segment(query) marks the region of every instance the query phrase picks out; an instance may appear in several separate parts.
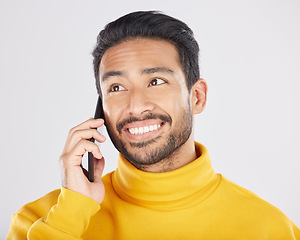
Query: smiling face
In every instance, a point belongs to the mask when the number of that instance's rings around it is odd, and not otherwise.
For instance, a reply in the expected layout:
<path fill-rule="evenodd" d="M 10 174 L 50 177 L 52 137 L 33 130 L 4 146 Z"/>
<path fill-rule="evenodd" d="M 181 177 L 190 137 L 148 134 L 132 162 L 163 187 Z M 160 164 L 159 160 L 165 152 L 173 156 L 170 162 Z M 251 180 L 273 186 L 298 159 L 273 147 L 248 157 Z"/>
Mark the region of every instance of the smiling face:
<path fill-rule="evenodd" d="M 191 100 L 189 92 L 187 89 L 185 76 L 179 61 L 178 53 L 174 45 L 164 40 L 144 39 L 133 39 L 135 40 L 126 41 L 108 49 L 103 56 L 100 65 L 100 83 L 107 130 L 116 148 L 134 165 L 139 169 L 143 169 L 148 166 L 153 166 L 160 162 L 173 157 L 180 152 L 184 153 L 186 144 L 193 145 L 192 128 L 192 117 Z M 173 165 L 169 161 L 168 165 Z"/>

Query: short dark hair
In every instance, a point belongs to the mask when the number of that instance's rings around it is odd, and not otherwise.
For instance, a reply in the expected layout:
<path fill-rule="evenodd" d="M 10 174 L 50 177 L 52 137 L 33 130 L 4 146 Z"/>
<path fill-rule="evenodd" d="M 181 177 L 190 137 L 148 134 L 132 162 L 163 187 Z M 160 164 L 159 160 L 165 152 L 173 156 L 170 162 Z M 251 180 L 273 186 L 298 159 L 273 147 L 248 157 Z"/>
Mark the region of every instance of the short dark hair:
<path fill-rule="evenodd" d="M 157 11 L 139 11 L 130 13 L 106 25 L 104 29 L 99 34 L 97 38 L 97 42 L 92 54 L 94 58 L 93 60 L 94 72 L 98 94 L 101 96 L 101 93 L 99 77 L 99 65 L 104 54 L 107 49 L 127 40 L 138 38 L 142 38 L 159 39 L 168 41 L 174 45 L 178 52 L 181 65 L 185 74 L 188 91 L 200 77 L 199 62 L 198 64 L 199 47 L 197 42 L 194 37 L 193 32 L 184 22 Z"/>

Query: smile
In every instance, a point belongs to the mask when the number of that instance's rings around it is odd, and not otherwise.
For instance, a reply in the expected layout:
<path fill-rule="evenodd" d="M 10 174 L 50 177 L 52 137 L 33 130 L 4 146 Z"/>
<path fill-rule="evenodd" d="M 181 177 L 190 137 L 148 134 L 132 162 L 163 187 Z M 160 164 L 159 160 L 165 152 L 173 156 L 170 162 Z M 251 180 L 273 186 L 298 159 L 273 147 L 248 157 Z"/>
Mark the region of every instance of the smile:
<path fill-rule="evenodd" d="M 151 125 L 142 127 L 128 128 L 129 133 L 135 135 L 139 135 L 154 131 L 158 129 L 163 125 L 161 124 L 153 124 L 155 125 Z"/>

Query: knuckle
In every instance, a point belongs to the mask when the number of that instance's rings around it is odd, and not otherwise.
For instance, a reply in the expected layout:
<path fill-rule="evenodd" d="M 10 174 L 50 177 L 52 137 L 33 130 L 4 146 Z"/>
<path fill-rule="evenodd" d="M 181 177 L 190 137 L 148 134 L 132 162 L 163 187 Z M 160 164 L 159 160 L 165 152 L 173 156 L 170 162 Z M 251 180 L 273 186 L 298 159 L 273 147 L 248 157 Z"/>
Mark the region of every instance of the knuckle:
<path fill-rule="evenodd" d="M 97 144 L 94 143 L 90 141 L 83 139 L 79 142 L 83 142 L 82 143 L 85 149 L 91 152 L 92 152 L 96 149 L 98 148 Z"/>
<path fill-rule="evenodd" d="M 66 165 L 67 159 L 67 154 L 62 154 L 59 158 L 59 164 L 62 168 L 63 167 Z"/>
<path fill-rule="evenodd" d="M 98 153 L 96 154 L 100 153 L 101 155 L 100 149 L 98 145 L 94 144 L 94 146 L 92 150 L 92 153 Z"/>
<path fill-rule="evenodd" d="M 89 151 L 91 147 L 90 146 L 90 142 L 85 139 L 81 139 L 76 145 L 76 148 L 81 150 L 80 151 L 80 152 L 87 151 Z"/>
<path fill-rule="evenodd" d="M 94 146 L 93 151 L 97 152 L 101 151 L 100 150 L 97 144 L 94 144 Z"/>
<path fill-rule="evenodd" d="M 81 139 L 79 140 L 77 145 L 82 146 L 86 146 L 86 144 L 88 144 L 87 140 L 85 139 Z"/>
<path fill-rule="evenodd" d="M 76 127 L 74 127 L 70 129 L 69 132 L 69 136 L 74 135 L 72 134 L 76 131 Z"/>
<path fill-rule="evenodd" d="M 81 141 L 83 138 L 83 130 L 77 129 L 73 129 L 72 131 L 72 135 L 71 133 L 70 138 L 71 140 L 76 142 L 77 141 Z"/>
<path fill-rule="evenodd" d="M 92 129 L 92 132 L 93 136 L 100 136 L 100 134 L 97 129 Z"/>
<path fill-rule="evenodd" d="M 73 139 L 74 138 L 78 138 L 79 137 L 79 133 L 80 131 L 76 129 L 73 129 L 72 134 Z"/>
<path fill-rule="evenodd" d="M 63 162 L 66 154 L 64 153 L 62 154 L 61 154 L 59 158 L 59 162 Z"/>

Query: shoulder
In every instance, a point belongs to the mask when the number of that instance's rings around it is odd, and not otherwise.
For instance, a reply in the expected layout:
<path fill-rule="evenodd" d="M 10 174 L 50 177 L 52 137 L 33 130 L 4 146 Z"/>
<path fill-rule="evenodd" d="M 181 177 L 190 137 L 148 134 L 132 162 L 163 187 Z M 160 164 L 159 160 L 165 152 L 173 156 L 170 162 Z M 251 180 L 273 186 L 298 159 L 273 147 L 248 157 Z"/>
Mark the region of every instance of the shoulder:
<path fill-rule="evenodd" d="M 263 207 L 263 208 L 267 207 L 273 209 L 277 211 L 278 209 L 258 196 L 258 195 L 239 185 L 233 182 L 225 177 L 221 175 L 221 181 L 220 188 L 224 195 L 224 198 L 230 197 L 231 201 L 234 201 L 235 204 L 242 205 L 249 204 L 253 206 L 254 207 Z"/>
<path fill-rule="evenodd" d="M 271 204 L 264 200 L 254 193 L 243 187 L 222 176 L 221 175 L 222 180 L 221 181 L 220 187 L 220 191 L 224 200 L 227 200 L 224 202 L 231 201 L 227 204 L 236 207 L 237 208 L 243 209 L 244 208 L 248 210 L 246 211 L 252 210 L 256 210 L 255 213 L 259 215 L 260 214 L 264 214 L 268 213 L 268 215 L 271 213 L 280 216 L 284 216 L 284 214 L 277 208 Z"/>
<path fill-rule="evenodd" d="M 266 233 L 267 232 L 278 235 L 273 239 L 282 239 L 276 237 L 283 236 L 287 236 L 287 233 L 295 231 L 299 234 L 299 230 L 285 214 L 279 209 L 273 205 L 268 202 L 264 200 L 254 193 L 242 187 L 226 178 L 222 176 L 220 177 L 222 178 L 219 190 L 219 196 L 224 204 L 223 206 L 232 217 L 238 219 L 245 224 L 247 224 L 249 228 L 255 229 L 258 233 L 260 229 Z"/>

